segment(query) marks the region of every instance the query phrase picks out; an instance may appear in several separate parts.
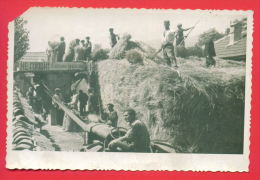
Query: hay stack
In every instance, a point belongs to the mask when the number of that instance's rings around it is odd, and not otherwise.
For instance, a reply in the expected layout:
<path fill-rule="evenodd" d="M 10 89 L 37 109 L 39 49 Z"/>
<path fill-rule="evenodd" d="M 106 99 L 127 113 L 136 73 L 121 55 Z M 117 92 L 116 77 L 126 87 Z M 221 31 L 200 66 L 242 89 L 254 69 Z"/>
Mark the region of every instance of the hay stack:
<path fill-rule="evenodd" d="M 47 47 L 53 50 L 57 48 L 59 46 L 60 42 L 59 41 L 51 40 L 53 41 L 48 41 L 48 46 L 50 47 Z"/>
<path fill-rule="evenodd" d="M 128 51 L 127 50 L 126 57 L 126 58 L 130 64 L 136 64 L 143 65 L 143 58 L 142 54 L 137 51 L 133 49 Z"/>
<path fill-rule="evenodd" d="M 109 55 L 109 59 L 124 59 L 130 50 L 131 51 L 139 54 L 142 56 L 139 58 L 142 58 L 144 62 L 144 64 L 150 65 L 155 64 L 160 64 L 167 65 L 166 61 L 158 55 L 154 56 L 156 50 L 150 46 L 140 41 L 131 41 L 131 35 L 127 34 L 125 34 L 119 41 L 111 51 L 110 51 Z M 130 63 L 134 62 L 136 60 L 127 58 Z M 133 58 L 137 57 L 134 54 Z"/>
<path fill-rule="evenodd" d="M 111 50 L 109 54 L 109 58 L 112 59 L 120 59 L 124 58 L 125 54 L 125 52 L 127 49 L 129 45 L 128 45 L 130 41 L 131 37 L 132 36 L 128 34 L 124 34 L 114 47 Z"/>
<path fill-rule="evenodd" d="M 166 66 L 160 66 L 153 64 L 142 66 L 132 66 L 125 60 L 120 61 L 106 60 L 98 64 L 100 89 L 103 104 L 111 103 L 115 104 L 115 108 L 119 113 L 119 126 L 126 126 L 122 114 L 125 108 L 130 107 L 134 108 L 137 112 L 138 118 L 145 122 L 150 131 L 151 138 L 165 140 L 174 145 L 177 151 L 182 152 L 221 153 L 242 153 L 243 149 L 243 133 L 245 74 L 245 64 L 231 64 L 234 62 L 222 61 L 217 65 L 222 68 L 216 68 L 208 69 L 203 67 L 204 63 L 201 61 L 182 60 L 179 72 Z"/>

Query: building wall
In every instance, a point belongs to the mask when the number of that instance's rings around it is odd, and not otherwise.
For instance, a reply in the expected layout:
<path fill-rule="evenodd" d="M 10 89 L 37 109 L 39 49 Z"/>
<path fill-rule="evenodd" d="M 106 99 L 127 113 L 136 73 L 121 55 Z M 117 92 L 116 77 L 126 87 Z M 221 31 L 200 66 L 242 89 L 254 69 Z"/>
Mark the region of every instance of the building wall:
<path fill-rule="evenodd" d="M 245 60 L 246 58 L 246 42 L 247 36 L 246 38 L 247 24 L 247 20 L 245 17 L 244 19 L 238 20 L 231 22 L 230 27 L 230 32 L 224 37 L 214 42 L 215 45 L 216 55 L 221 58 L 228 59 L 241 60 Z"/>
<path fill-rule="evenodd" d="M 229 35 L 215 42 L 214 43 L 217 57 L 230 59 L 238 57 L 244 57 L 245 59 L 246 53 L 246 37 L 243 38 L 235 42 L 233 43 L 235 44 L 229 44 L 230 37 Z"/>
<path fill-rule="evenodd" d="M 44 80 L 49 89 L 53 92 L 54 92 L 55 88 L 60 88 L 63 95 L 66 100 L 69 100 L 71 93 L 71 86 L 73 82 L 74 77 L 74 73 L 68 72 L 54 72 L 50 73 L 50 72 L 44 75 Z"/>

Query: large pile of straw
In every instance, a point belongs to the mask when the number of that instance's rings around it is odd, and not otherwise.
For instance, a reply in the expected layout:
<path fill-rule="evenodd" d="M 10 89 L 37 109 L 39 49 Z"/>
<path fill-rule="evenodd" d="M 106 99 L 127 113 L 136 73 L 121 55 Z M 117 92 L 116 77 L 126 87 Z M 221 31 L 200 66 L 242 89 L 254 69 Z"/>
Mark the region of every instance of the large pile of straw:
<path fill-rule="evenodd" d="M 150 46 L 140 41 L 132 41 L 131 39 L 131 35 L 127 34 L 124 34 L 118 42 L 110 51 L 109 55 L 109 59 L 125 59 L 125 58 L 131 63 L 136 60 L 128 60 L 130 59 L 126 56 L 130 54 L 130 57 L 133 53 L 133 57 L 136 57 L 137 55 L 142 57 L 142 62 L 143 60 L 144 64 L 162 64 L 166 65 L 167 64 L 166 62 L 161 56 L 155 55 L 156 50 Z"/>
<path fill-rule="evenodd" d="M 109 58 L 112 59 L 122 59 L 125 55 L 126 50 L 128 49 L 130 43 L 131 35 L 127 34 L 124 34 L 114 47 L 112 48 L 109 54 Z"/>
<path fill-rule="evenodd" d="M 219 60 L 216 68 L 208 69 L 204 67 L 204 61 L 192 59 L 186 60 L 182 59 L 180 63 L 180 67 L 178 71 L 169 67 L 155 63 L 145 64 L 144 66 L 132 65 L 126 60 L 117 61 L 109 60 L 102 61 L 98 65 L 99 79 L 102 102 L 102 104 L 113 103 L 119 114 L 119 126 L 127 126 L 123 120 L 122 115 L 125 108 L 130 107 L 134 108 L 137 112 L 138 118 L 145 122 L 149 128 L 152 139 L 157 139 L 166 140 L 174 146 L 178 152 L 223 153 L 242 153 L 243 149 L 243 130 L 245 83 L 245 64 L 228 61 Z"/>

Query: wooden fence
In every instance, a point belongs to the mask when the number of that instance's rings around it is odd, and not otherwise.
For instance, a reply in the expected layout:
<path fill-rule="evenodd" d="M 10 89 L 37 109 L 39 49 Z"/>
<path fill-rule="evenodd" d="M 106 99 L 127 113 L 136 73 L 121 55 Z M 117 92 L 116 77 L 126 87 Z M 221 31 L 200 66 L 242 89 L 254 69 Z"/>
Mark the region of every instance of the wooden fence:
<path fill-rule="evenodd" d="M 39 72 L 46 71 L 84 71 L 88 70 L 88 64 L 91 64 L 88 62 L 57 62 L 53 63 L 47 62 L 19 62 L 16 67 L 16 71 L 25 72 L 32 72 L 41 71 Z"/>

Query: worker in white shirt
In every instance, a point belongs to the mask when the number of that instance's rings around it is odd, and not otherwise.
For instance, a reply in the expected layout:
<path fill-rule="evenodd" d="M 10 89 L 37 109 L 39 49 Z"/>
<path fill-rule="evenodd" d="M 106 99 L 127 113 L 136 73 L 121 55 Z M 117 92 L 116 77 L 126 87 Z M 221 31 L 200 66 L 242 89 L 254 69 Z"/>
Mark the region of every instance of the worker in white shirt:
<path fill-rule="evenodd" d="M 166 20 L 168 21 L 164 21 L 164 26 L 165 30 L 163 34 L 163 42 L 161 48 L 162 49 L 164 58 L 169 66 L 173 66 L 172 65 L 174 61 L 175 64 L 176 69 L 178 66 L 176 57 L 174 51 L 174 45 L 173 45 L 175 37 L 175 32 L 170 29 L 170 21 Z"/>

